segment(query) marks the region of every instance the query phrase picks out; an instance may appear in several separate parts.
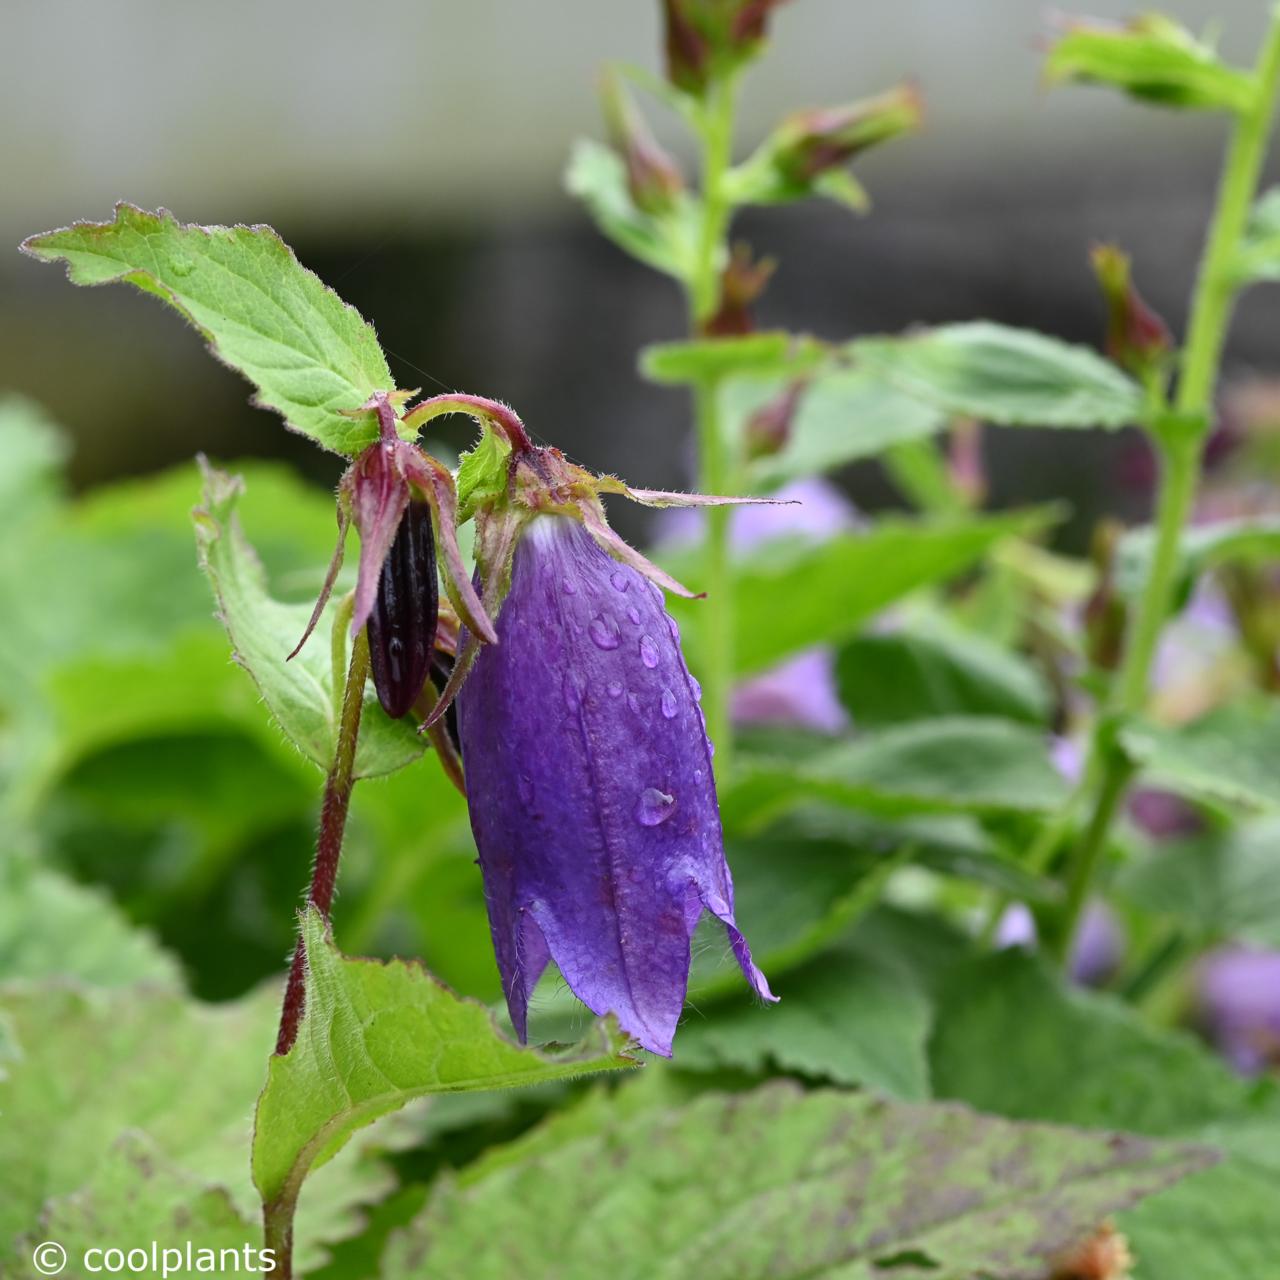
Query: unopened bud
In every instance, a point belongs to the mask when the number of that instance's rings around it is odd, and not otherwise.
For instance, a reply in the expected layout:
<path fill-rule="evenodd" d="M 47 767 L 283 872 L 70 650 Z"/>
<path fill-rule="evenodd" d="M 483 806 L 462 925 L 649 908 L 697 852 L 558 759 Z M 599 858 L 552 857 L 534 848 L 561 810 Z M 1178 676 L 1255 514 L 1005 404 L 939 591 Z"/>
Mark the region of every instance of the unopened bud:
<path fill-rule="evenodd" d="M 684 188 L 683 177 L 675 161 L 657 142 L 635 104 L 616 75 L 608 72 L 601 83 L 601 99 L 610 140 L 624 158 L 629 191 L 636 206 L 645 212 L 657 214 L 670 210 L 676 197 Z"/>
<path fill-rule="evenodd" d="M 786 0 L 663 0 L 667 71 L 670 82 L 689 93 L 701 95 L 712 80 L 755 56 L 768 34 L 768 20 L 772 10 Z"/>
<path fill-rule="evenodd" d="M 785 448 L 791 437 L 794 416 L 807 383 L 805 379 L 796 379 L 749 416 L 744 427 L 744 443 L 747 456 L 752 460 L 775 455 Z"/>
<path fill-rule="evenodd" d="M 1145 302 L 1132 283 L 1130 257 L 1115 245 L 1099 244 L 1091 250 L 1091 263 L 1106 300 L 1107 312 L 1106 352 L 1113 362 L 1141 377 L 1157 370 L 1174 345 L 1172 335 L 1164 320 Z"/>
<path fill-rule="evenodd" d="M 968 506 L 975 508 L 981 506 L 987 496 L 988 484 L 982 448 L 982 426 L 976 419 L 964 418 L 956 422 L 951 431 L 948 454 L 948 472 L 952 485 Z"/>
<path fill-rule="evenodd" d="M 1122 530 L 1117 521 L 1103 520 L 1096 529 L 1090 554 L 1098 570 L 1098 584 L 1084 606 L 1083 621 L 1087 656 L 1095 667 L 1104 671 L 1116 671 L 1122 662 L 1127 621 L 1127 608 L 1116 584 L 1116 562 Z"/>
<path fill-rule="evenodd" d="M 1051 1280 L 1129 1280 L 1134 1261 L 1126 1239 L 1110 1222 L 1106 1222 L 1084 1241 L 1063 1255 L 1054 1267 Z"/>
<path fill-rule="evenodd" d="M 720 288 L 720 301 L 717 310 L 703 326 L 703 333 L 708 336 L 740 336 L 753 332 L 755 328 L 752 306 L 762 293 L 776 266 L 774 260 L 766 258 L 754 261 L 749 246 L 739 242 L 734 247 L 728 264 L 722 274 Z"/>

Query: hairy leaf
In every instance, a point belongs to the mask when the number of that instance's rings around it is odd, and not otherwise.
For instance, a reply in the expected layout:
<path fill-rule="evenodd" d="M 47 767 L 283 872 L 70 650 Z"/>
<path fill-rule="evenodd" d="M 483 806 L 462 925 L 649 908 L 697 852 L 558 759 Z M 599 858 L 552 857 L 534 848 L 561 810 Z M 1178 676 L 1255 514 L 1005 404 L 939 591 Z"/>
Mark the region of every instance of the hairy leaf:
<path fill-rule="evenodd" d="M 1259 92 L 1255 77 L 1220 62 L 1213 49 L 1195 38 L 1186 28 L 1161 14 L 1147 14 L 1126 24 L 1112 26 L 1082 22 L 1069 28 L 1050 50 L 1044 67 L 1047 79 L 1057 82 L 1071 80 L 1116 86 L 1136 98 L 1163 106 L 1240 112 L 1249 110 Z"/>
<path fill-rule="evenodd" d="M 1145 1140 L 1004 1122 L 954 1107 L 891 1103 L 866 1094 L 810 1093 L 777 1084 L 737 1098 L 708 1096 L 685 1108 L 648 1110 L 607 1120 L 603 1131 L 542 1149 L 527 1147 L 525 1159 L 498 1165 L 469 1185 L 441 1184 L 416 1222 L 388 1246 L 384 1280 L 429 1274 L 487 1277 L 554 1274 L 564 1280 L 601 1276 L 670 1280 L 695 1275 L 711 1280 L 756 1276 L 866 1280 L 882 1274 L 927 1275 L 940 1279 L 1042 1276 L 1058 1254 L 1088 1232 L 1103 1217 L 1204 1164 L 1203 1152 Z"/>
<path fill-rule="evenodd" d="M 628 1042 L 608 1023 L 596 1023 L 580 1045 L 542 1050 L 521 1047 L 500 1035 L 486 1007 L 458 997 L 420 967 L 397 961 L 387 964 L 342 956 L 327 936 L 321 917 L 312 909 L 303 922 L 307 954 L 306 1012 L 295 1045 L 286 1056 L 271 1058 L 268 1081 L 258 1106 L 252 1172 L 265 1204 L 294 1201 L 310 1172 L 332 1158 L 360 1128 L 424 1095 L 531 1085 L 636 1064 L 622 1052 Z"/>
<path fill-rule="evenodd" d="M 959 812 L 987 813 L 1050 812 L 1066 799 L 1067 785 L 1049 760 L 1046 736 L 1029 728 L 1006 720 L 954 717 L 920 721 L 860 736 L 794 763 L 782 759 L 744 761 L 740 776 L 732 782 L 723 799 L 727 825 L 752 825 L 807 801 L 821 800 L 880 815 Z"/>
<path fill-rule="evenodd" d="M 869 729 L 938 716 L 957 715 L 997 716 L 1033 724 L 1045 724 L 1049 709 L 1049 692 L 1038 672 L 1017 655 L 979 635 L 931 617 L 897 631 L 856 637 L 842 645 L 837 661 L 837 679 L 841 698 L 859 727 Z"/>
<path fill-rule="evenodd" d="M 373 329 L 312 273 L 301 266 L 288 246 L 267 226 L 206 227 L 179 223 L 167 210 L 151 213 L 121 202 L 112 222 L 76 224 L 29 238 L 22 248 L 43 261 L 65 261 L 71 281 L 85 286 L 125 281 L 171 304 L 203 334 L 217 358 L 244 374 L 257 387 L 257 403 L 281 413 L 287 425 L 337 453 L 351 454 L 377 437 L 372 415 L 343 416 L 360 408 L 375 391 L 392 391 L 395 386 Z"/>
<path fill-rule="evenodd" d="M 194 512 L 201 563 L 213 587 L 236 660 L 250 674 L 281 729 L 301 752 L 326 771 L 333 762 L 339 713 L 328 627 L 324 622 L 313 639 L 292 661 L 285 661 L 307 624 L 309 605 L 285 605 L 269 596 L 262 567 L 239 527 L 235 514 L 243 482 L 209 468 L 205 476 L 204 505 Z M 426 740 L 408 720 L 394 722 L 381 711 L 371 687 L 367 690 L 354 771 L 358 778 L 390 773 L 412 762 L 426 749 Z"/>
<path fill-rule="evenodd" d="M 946 326 L 904 337 L 858 339 L 848 348 L 855 360 L 905 391 L 948 413 L 969 416 L 1000 425 L 1076 428 L 1120 427 L 1140 420 L 1143 410 L 1143 393 L 1136 383 L 1094 352 L 1039 333 L 986 322 L 973 322 Z"/>

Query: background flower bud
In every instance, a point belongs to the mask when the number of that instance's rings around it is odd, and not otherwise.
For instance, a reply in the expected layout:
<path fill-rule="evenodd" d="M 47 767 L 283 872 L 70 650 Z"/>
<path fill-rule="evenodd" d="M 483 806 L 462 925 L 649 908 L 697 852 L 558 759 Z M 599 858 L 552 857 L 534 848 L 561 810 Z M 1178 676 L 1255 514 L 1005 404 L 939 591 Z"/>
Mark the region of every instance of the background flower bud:
<path fill-rule="evenodd" d="M 1106 351 L 1109 357 L 1123 368 L 1140 376 L 1156 369 L 1172 349 L 1173 339 L 1167 324 L 1142 298 L 1132 284 L 1130 258 L 1115 245 L 1099 244 L 1091 250 L 1091 263 L 1103 292 L 1107 307 Z"/>
<path fill-rule="evenodd" d="M 637 207 L 648 213 L 659 214 L 671 210 L 677 195 L 684 189 L 683 177 L 675 161 L 657 142 L 640 112 L 616 74 L 608 72 L 601 81 L 601 101 L 610 140 L 623 157 L 626 168 L 629 192 Z"/>

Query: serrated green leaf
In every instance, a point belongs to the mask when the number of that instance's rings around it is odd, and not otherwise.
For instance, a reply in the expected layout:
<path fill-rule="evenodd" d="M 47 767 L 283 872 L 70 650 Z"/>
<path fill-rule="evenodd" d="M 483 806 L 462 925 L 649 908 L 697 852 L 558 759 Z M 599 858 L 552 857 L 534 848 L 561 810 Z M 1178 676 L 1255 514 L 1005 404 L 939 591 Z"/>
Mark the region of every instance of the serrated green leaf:
<path fill-rule="evenodd" d="M 742 674 L 765 668 L 794 652 L 853 634 L 885 607 L 923 587 L 945 581 L 971 567 L 1004 538 L 1032 533 L 1049 521 L 1048 513 L 1032 511 L 980 517 L 946 517 L 926 520 L 882 519 L 871 528 L 818 543 L 793 537 L 772 540 L 732 565 L 735 597 L 768 609 L 767 626 L 756 608 L 737 611 L 734 654 L 736 670 Z M 698 553 L 683 557 L 664 556 L 664 565 L 694 590 L 707 587 Z M 668 607 L 686 629 L 687 645 L 697 660 L 699 602 L 672 599 Z"/>
<path fill-rule="evenodd" d="M 1280 280 L 1280 187 L 1273 187 L 1261 196 L 1253 209 L 1246 231 L 1238 248 L 1233 265 L 1233 275 L 1240 286 L 1251 283 Z"/>
<path fill-rule="evenodd" d="M 1126 753 L 1142 768 L 1145 779 L 1181 794 L 1222 805 L 1257 810 L 1280 809 L 1280 778 L 1274 763 L 1280 756 L 1280 706 L 1273 700 L 1260 699 L 1223 705 L 1191 723 L 1173 728 L 1135 721 L 1120 730 L 1119 740 Z"/>
<path fill-rule="evenodd" d="M 986 322 L 973 322 L 940 327 L 920 334 L 894 338 L 857 339 L 848 349 L 854 359 L 898 387 L 947 413 L 972 417 L 999 425 L 1074 428 L 1121 427 L 1141 420 L 1145 404 L 1140 386 L 1092 350 L 1041 334 Z"/>
<path fill-rule="evenodd" d="M 1082 23 L 1071 28 L 1051 47 L 1044 68 L 1049 81 L 1078 81 L 1112 85 L 1141 100 L 1164 106 L 1242 112 L 1250 110 L 1259 92 L 1255 77 L 1220 62 L 1214 51 L 1173 20 L 1155 13 L 1112 27 Z"/>
<path fill-rule="evenodd" d="M 941 617 L 930 617 L 896 631 L 855 637 L 841 646 L 835 668 L 840 696 L 859 728 L 871 729 L 947 715 L 995 716 L 1042 726 L 1048 720 L 1050 695 L 1041 675 L 1022 658 L 983 637 L 950 624 Z"/>
<path fill-rule="evenodd" d="M 214 590 L 236 661 L 248 671 L 280 728 L 301 752 L 324 770 L 332 766 L 338 719 L 332 658 L 328 644 L 332 606 L 309 644 L 292 661 L 285 661 L 304 629 L 311 611 L 308 605 L 285 605 L 268 595 L 263 569 L 240 529 L 235 511 L 244 484 L 237 479 L 208 468 L 205 478 L 204 505 L 194 512 L 200 560 Z M 408 720 L 394 722 L 383 713 L 371 688 L 367 690 L 354 769 L 356 778 L 390 773 L 418 759 L 427 743 Z"/>
<path fill-rule="evenodd" d="M 475 1278 L 554 1274 L 561 1279 L 679 1280 L 692 1275 L 714 1280 L 766 1275 L 777 1280 L 866 1280 L 895 1271 L 955 1280 L 984 1275 L 1006 1280 L 1046 1274 L 1053 1258 L 1091 1230 L 1102 1217 L 1204 1165 L 1205 1153 L 1168 1144 L 990 1119 L 961 1108 L 893 1103 L 865 1094 L 811 1093 L 776 1084 L 737 1098 L 708 1096 L 686 1107 L 615 1116 L 600 1133 L 564 1141 L 467 1184 L 442 1183 L 412 1227 L 391 1241 L 384 1263 L 383 1280 L 440 1274 Z"/>
<path fill-rule="evenodd" d="M 918 1101 L 930 1096 L 925 1048 L 932 1012 L 928 997 L 889 958 L 848 946 L 822 955 L 780 979 L 771 967 L 771 986 L 782 998 L 777 1007 L 761 1011 L 758 1002 L 744 997 L 705 1005 L 697 999 L 678 1036 L 676 1063 L 681 1070 L 733 1069 L 763 1075 L 774 1069 L 846 1085 L 865 1085 L 904 1100 Z"/>
<path fill-rule="evenodd" d="M 72 977 L 99 987 L 120 987 L 142 981 L 173 989 L 182 985 L 176 964 L 148 934 L 130 926 L 113 903 L 101 890 L 79 885 L 51 871 L 11 858 L 0 863 L 0 982 Z"/>
<path fill-rule="evenodd" d="M 1141 911 L 1169 916 L 1207 939 L 1226 938 L 1265 947 L 1280 947 L 1280 817 L 1267 817 L 1171 844 L 1167 843 L 1121 871 L 1116 887 L 1117 891 Z"/>
<path fill-rule="evenodd" d="M 395 386 L 373 329 L 312 273 L 301 266 L 288 246 L 269 227 L 210 227 L 182 224 L 166 211 L 151 213 L 121 202 L 112 222 L 76 224 L 29 238 L 22 248 L 43 261 L 65 261 L 71 281 L 88 286 L 125 281 L 170 303 L 202 333 L 219 359 L 244 374 L 257 387 L 257 403 L 280 412 L 287 425 L 333 451 L 350 455 L 377 437 L 371 414 L 352 419 L 343 412 L 358 410 L 375 391 L 392 391 Z"/>
<path fill-rule="evenodd" d="M 495 432 L 485 430 L 476 445 L 462 456 L 456 473 L 457 519 L 460 524 L 473 515 L 477 506 L 505 490 L 510 447 L 503 444 Z"/>
<path fill-rule="evenodd" d="M 207 1006 L 155 987 L 86 992 L 66 986 L 23 983 L 0 989 L 0 1249 L 8 1257 L 13 1238 L 35 1230 L 46 1205 L 57 1216 L 82 1202 L 95 1214 L 98 1194 L 110 1196 L 100 1211 L 107 1217 L 124 1208 L 113 1197 L 129 1193 L 131 1184 L 118 1165 L 121 1136 L 142 1140 L 173 1176 L 149 1185 L 132 1185 L 147 1204 L 186 1203 L 190 1189 L 223 1188 L 244 1221 L 257 1220 L 257 1200 L 249 1175 L 248 1157 L 253 1107 L 279 1016 L 279 991 L 273 988 L 232 1004 Z M 323 1259 L 322 1245 L 352 1233 L 359 1226 L 358 1206 L 385 1192 L 389 1181 L 385 1167 L 364 1158 L 372 1143 L 354 1145 L 323 1172 L 297 1226 L 303 1269 Z M 133 1239 L 90 1240 L 91 1244 L 146 1244 L 154 1237 L 148 1233 Z"/>
<path fill-rule="evenodd" d="M 597 1023 L 579 1045 L 542 1050 L 522 1047 L 500 1036 L 488 1010 L 477 1002 L 459 998 L 420 967 L 396 960 L 388 964 L 343 956 L 328 937 L 321 917 L 312 909 L 303 921 L 307 956 L 306 1012 L 295 1045 L 287 1055 L 272 1058 L 257 1113 L 253 1158 L 253 1177 L 266 1205 L 293 1203 L 309 1173 L 333 1157 L 360 1128 L 424 1095 L 529 1085 L 636 1065 L 623 1051 L 628 1042 L 611 1024 Z"/>
<path fill-rule="evenodd" d="M 729 337 L 706 337 L 652 345 L 642 350 L 639 369 L 646 378 L 663 385 L 690 385 L 703 381 L 712 381 L 745 374 L 762 378 L 782 376 L 794 377 L 816 368 L 827 356 L 827 348 L 813 338 L 776 330 Z"/>
<path fill-rule="evenodd" d="M 922 813 L 1031 813 L 1052 811 L 1066 799 L 1067 785 L 1050 761 L 1045 735 L 1008 720 L 956 717 L 921 721 L 859 736 L 798 762 L 747 760 L 723 796 L 726 826 L 748 827 L 807 802 L 819 800 L 885 816 Z"/>
<path fill-rule="evenodd" d="M 583 202 L 600 232 L 638 260 L 681 281 L 690 278 L 696 242 L 698 214 L 697 201 L 685 192 L 677 194 L 672 210 L 661 217 L 640 210 L 630 196 L 624 161 L 614 150 L 596 141 L 581 139 L 575 142 L 564 180 L 568 193 Z"/>

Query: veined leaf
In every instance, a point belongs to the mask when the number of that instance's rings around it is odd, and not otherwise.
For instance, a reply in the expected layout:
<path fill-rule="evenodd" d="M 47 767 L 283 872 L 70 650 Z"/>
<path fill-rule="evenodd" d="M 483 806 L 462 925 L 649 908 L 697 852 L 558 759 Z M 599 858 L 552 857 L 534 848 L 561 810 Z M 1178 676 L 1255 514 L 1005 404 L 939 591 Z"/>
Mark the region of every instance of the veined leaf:
<path fill-rule="evenodd" d="M 869 1280 L 895 1271 L 947 1280 L 984 1274 L 1002 1280 L 1048 1274 L 1056 1257 L 1089 1233 L 1102 1217 L 1204 1165 L 1204 1151 L 1140 1139 L 995 1120 L 958 1107 L 891 1103 L 863 1093 L 812 1092 L 777 1084 L 738 1097 L 707 1096 L 686 1107 L 610 1116 L 602 1131 L 524 1150 L 524 1158 L 496 1164 L 470 1184 L 440 1183 L 420 1217 L 388 1246 L 383 1280 L 464 1274 L 477 1280 L 522 1274 L 586 1280 L 608 1275 L 623 1280 L 677 1280 L 694 1275 L 711 1280 L 767 1275 L 782 1280 Z"/>
<path fill-rule="evenodd" d="M 243 482 L 213 469 L 206 469 L 204 503 L 194 514 L 201 563 L 213 587 L 235 657 L 254 680 L 277 723 L 299 750 L 326 771 L 332 765 L 337 733 L 338 709 L 328 624 L 333 605 L 310 642 L 292 661 L 285 661 L 302 634 L 311 611 L 308 605 L 285 605 L 269 596 L 261 566 L 239 527 L 235 512 Z M 394 722 L 382 712 L 371 686 L 367 691 L 355 764 L 355 777 L 367 777 L 392 772 L 418 758 L 427 746 L 425 739 L 408 720 Z"/>
<path fill-rule="evenodd" d="M 486 1007 L 458 997 L 420 967 L 397 961 L 387 964 L 342 956 L 328 937 L 321 917 L 312 909 L 303 921 L 307 958 L 306 1012 L 295 1045 L 287 1055 L 271 1058 L 267 1084 L 258 1106 L 253 1158 L 253 1176 L 266 1205 L 294 1202 L 308 1174 L 337 1154 L 358 1129 L 424 1095 L 514 1087 L 636 1065 L 623 1051 L 629 1041 L 608 1023 L 597 1023 L 577 1047 L 523 1048 L 500 1035 Z"/>
<path fill-rule="evenodd" d="M 746 373 L 753 377 L 796 376 L 815 369 L 828 355 L 825 346 L 813 338 L 775 330 L 731 337 L 707 337 L 653 345 L 644 349 L 640 358 L 640 371 L 652 381 L 665 385 L 691 385 L 700 381 L 721 379 Z"/>
<path fill-rule="evenodd" d="M 1113 85 L 1134 97 L 1162 106 L 1241 112 L 1251 109 L 1259 91 L 1255 77 L 1222 63 L 1212 48 L 1200 41 L 1184 27 L 1162 14 L 1146 14 L 1123 25 L 1107 26 L 1082 22 L 1072 25 L 1052 47 L 1045 62 L 1046 77 L 1053 82 L 1072 80 Z"/>
<path fill-rule="evenodd" d="M 22 248 L 43 261 L 65 261 L 71 281 L 88 286 L 125 281 L 168 302 L 200 331 L 220 360 L 244 374 L 257 387 L 257 403 L 281 413 L 287 425 L 333 451 L 350 455 L 377 437 L 371 413 L 351 419 L 343 414 L 360 408 L 375 391 L 392 391 L 395 386 L 373 329 L 312 273 L 301 266 L 288 246 L 267 226 L 206 227 L 179 223 L 167 210 L 152 213 L 121 202 L 111 223 L 80 223 L 29 238 Z"/>
<path fill-rule="evenodd" d="M 1143 392 L 1134 381 L 1093 351 L 1038 333 L 986 322 L 950 325 L 903 337 L 857 339 L 848 349 L 857 361 L 905 391 L 949 413 L 973 417 L 999 425 L 1075 428 L 1120 427 L 1140 420 L 1143 412 Z"/>

